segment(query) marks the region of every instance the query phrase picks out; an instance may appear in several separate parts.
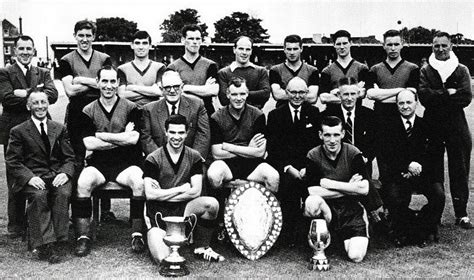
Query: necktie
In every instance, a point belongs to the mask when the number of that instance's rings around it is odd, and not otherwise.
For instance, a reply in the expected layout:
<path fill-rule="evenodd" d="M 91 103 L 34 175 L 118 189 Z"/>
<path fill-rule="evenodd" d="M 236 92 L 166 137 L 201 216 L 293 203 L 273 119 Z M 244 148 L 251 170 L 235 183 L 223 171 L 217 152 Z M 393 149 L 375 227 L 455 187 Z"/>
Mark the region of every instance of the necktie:
<path fill-rule="evenodd" d="M 49 155 L 50 149 L 50 145 L 48 137 L 44 129 L 44 125 L 42 121 L 40 124 L 41 133 L 41 137 L 46 149 L 48 155 Z"/>
<path fill-rule="evenodd" d="M 299 111 L 298 109 L 294 109 L 294 124 L 297 124 L 299 121 L 298 113 Z"/>
<path fill-rule="evenodd" d="M 172 105 L 172 110 L 171 115 L 175 115 L 176 113 L 176 105 Z"/>
<path fill-rule="evenodd" d="M 27 67 L 27 70 L 25 76 L 28 87 L 31 87 L 31 70 L 30 72 L 31 67 Z"/>
<path fill-rule="evenodd" d="M 354 144 L 353 137 L 353 124 L 351 118 L 351 111 L 348 111 L 347 113 L 347 117 L 345 125 L 346 136 L 349 144 Z"/>
<path fill-rule="evenodd" d="M 406 123 L 407 125 L 406 129 L 407 137 L 410 138 L 412 134 L 412 124 L 409 119 L 408 121 L 407 119 Z"/>

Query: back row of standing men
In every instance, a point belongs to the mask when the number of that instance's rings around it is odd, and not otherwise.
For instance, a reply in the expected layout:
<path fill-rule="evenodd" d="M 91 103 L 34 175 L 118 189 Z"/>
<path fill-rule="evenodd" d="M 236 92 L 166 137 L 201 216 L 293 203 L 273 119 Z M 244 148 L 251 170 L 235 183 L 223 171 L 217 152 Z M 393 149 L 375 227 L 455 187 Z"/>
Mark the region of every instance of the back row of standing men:
<path fill-rule="evenodd" d="M 463 110 L 471 101 L 470 78 L 467 68 L 460 64 L 452 51 L 449 34 L 441 33 L 435 36 L 430 64 L 420 71 L 417 66 L 402 59 L 400 54 L 403 44 L 399 31 L 390 30 L 384 34 L 384 47 L 388 58 L 370 69 L 350 57 L 351 36 L 347 31 L 337 31 L 333 38 L 338 59 L 319 74 L 318 69 L 301 61 L 302 46 L 300 37 L 292 34 L 285 39 L 284 50 L 288 60 L 267 70 L 251 63 L 252 41 L 246 37 L 240 37 L 234 44 L 235 61 L 219 71 L 214 62 L 199 55 L 202 34 L 198 26 L 188 26 L 183 29 L 184 55 L 167 67 L 180 75 L 165 74 L 165 65 L 148 59 L 151 39 L 146 32 L 138 31 L 133 39 L 134 60 L 118 67 L 118 79 L 106 69 L 96 77 L 98 71 L 111 62 L 108 55 L 91 49 L 96 27 L 89 21 L 79 21 L 73 31 L 79 48 L 61 59 L 57 77 L 61 79 L 70 101 L 66 117 L 66 122 L 77 163 L 83 163 L 86 149 L 95 151 L 78 180 L 77 198 L 73 203 L 73 214 L 79 239 L 76 249 L 77 255 L 86 255 L 90 249 L 88 237 L 88 221 L 91 212 L 90 195 L 94 187 L 108 180 L 116 180 L 133 188 L 132 219 L 134 249 L 140 250 L 144 191 L 139 185 L 141 171 L 128 167 L 139 164 L 140 150 L 139 141 L 144 155 L 154 154 L 157 149 L 171 142 L 165 122 L 169 115 L 180 114 L 187 118 L 187 135 L 184 143 L 198 151 L 203 158 L 210 158 L 209 147 L 215 160 L 208 168 L 209 183 L 215 187 L 234 178 L 264 181 L 269 189 L 276 191 L 280 180 L 279 198 L 282 204 L 286 226 L 290 229 L 300 213 L 299 201 L 307 195 L 303 179 L 307 174 L 313 186 L 333 186 L 322 181 L 325 174 L 306 170 L 310 150 L 318 144 L 318 135 L 325 144 L 324 133 L 319 133 L 321 118 L 319 112 L 313 105 L 318 98 L 328 105 L 324 115 L 338 116 L 342 120 L 343 140 L 361 149 L 363 162 L 369 169 L 376 156 L 383 186 L 382 198 L 391 215 L 394 241 L 396 245 L 405 245 L 408 233 L 403 221 L 411 192 L 406 192 L 406 185 L 422 185 L 409 179 L 428 173 L 422 178 L 428 182 L 429 213 L 434 225 L 438 223 L 444 206 L 443 176 L 443 158 L 445 146 L 448 152 L 451 190 L 457 223 L 466 228 L 473 228 L 466 213 L 471 138 Z M 29 66 L 35 48 L 30 37 L 20 37 L 16 44 L 18 63 L 0 74 L 2 89 L 4 111 L 1 121 L 5 150 L 10 128 L 30 117 L 26 107 L 26 89 L 42 86 L 51 104 L 57 100 L 57 92 L 47 71 Z M 17 213 L 21 213 L 21 202 L 15 205 L 15 190 L 9 193 L 9 231 L 14 233 L 22 229 Z M 381 205 L 375 189 L 371 187 L 364 206 L 373 213 L 374 222 L 378 220 L 376 212 Z M 248 104 L 262 109 L 272 91 L 278 108 L 269 114 L 266 131 L 264 114 Z M 424 121 L 414 117 L 417 95 L 404 93 L 407 89 L 414 93 L 418 90 L 422 102 L 426 108 Z M 333 198 L 339 195 L 312 188 L 310 192 L 311 197 Z M 363 106 L 361 101 L 365 94 L 375 101 L 374 112 Z M 217 95 L 222 105 L 230 105 L 214 114 L 212 97 Z M 327 152 L 334 148 L 337 156 L 342 149 L 328 139 Z M 142 122 L 135 107 L 122 98 L 134 101 L 143 110 Z M 368 178 L 361 173 L 359 178 L 343 178 L 357 183 Z M 202 228 L 215 227 L 203 217 L 200 224 Z M 306 205 L 308 213 L 312 216 L 322 211 Z M 219 255 L 212 251 L 201 254 L 220 259 Z M 114 84 L 119 82 L 118 98 L 114 98 Z M 365 251 L 354 255 L 354 260 L 362 260 Z M 271 166 L 261 161 L 266 152 Z M 361 229 L 354 236 L 369 237 Z M 399 124 L 403 124 L 403 134 L 396 134 Z M 325 126 L 332 127 L 340 124 L 329 121 Z M 341 192 L 347 194 L 359 193 L 351 189 Z M 176 169 L 178 161 L 172 160 L 170 166 Z M 148 186 L 156 185 L 159 176 L 154 179 Z M 204 204 L 213 206 L 215 202 L 207 200 Z M 329 156 L 331 162 L 337 166 L 337 160 Z M 208 217 L 217 215 L 213 212 L 203 214 Z M 163 96 L 161 102 L 149 103 Z M 115 120 L 116 111 L 123 117 Z M 191 94 L 204 101 L 199 103 Z M 354 237 L 349 233 L 343 240 Z M 174 158 L 165 152 L 165 157 Z M 9 187 L 14 187 L 9 178 Z"/>

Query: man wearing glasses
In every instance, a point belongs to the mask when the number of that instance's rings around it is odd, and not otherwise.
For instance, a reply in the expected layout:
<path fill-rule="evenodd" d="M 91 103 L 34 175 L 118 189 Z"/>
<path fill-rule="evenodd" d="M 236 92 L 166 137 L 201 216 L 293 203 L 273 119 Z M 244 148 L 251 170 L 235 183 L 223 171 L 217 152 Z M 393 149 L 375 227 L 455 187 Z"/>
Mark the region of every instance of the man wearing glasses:
<path fill-rule="evenodd" d="M 308 87 L 304 79 L 297 77 L 293 77 L 288 83 L 285 90 L 289 103 L 271 111 L 268 116 L 267 129 L 267 142 L 268 162 L 280 173 L 280 186 L 277 196 L 280 202 L 283 214 L 283 220 L 285 221 L 281 238 L 290 246 L 294 245 L 296 240 L 299 235 L 296 227 L 302 216 L 301 202 L 307 197 L 307 191 L 304 182 L 305 165 L 307 152 L 313 148 L 320 144 L 318 133 L 318 129 L 320 125 L 320 114 L 318 108 L 304 102 L 309 91 Z"/>
<path fill-rule="evenodd" d="M 203 101 L 196 97 L 188 95 L 182 95 L 183 91 L 183 82 L 178 72 L 171 70 L 166 70 L 162 77 L 162 83 L 161 87 L 165 98 L 148 104 L 143 107 L 143 123 L 141 137 L 141 143 L 143 152 L 147 155 L 159 148 L 167 144 L 165 125 L 165 121 L 170 115 L 179 114 L 185 116 L 188 121 L 188 135 L 185 141 L 185 145 L 198 151 L 204 159 L 207 155 L 209 150 L 210 140 L 210 134 L 209 119 Z"/>
<path fill-rule="evenodd" d="M 433 52 L 429 59 L 429 64 L 421 68 L 419 92 L 420 100 L 425 107 L 424 118 L 431 130 L 430 137 L 435 148 L 431 152 L 435 169 L 434 173 L 442 183 L 444 179 L 444 149 L 448 154 L 448 163 L 451 193 L 456 219 L 455 223 L 466 230 L 474 227 L 469 218 L 466 211 L 469 194 L 469 183 L 470 157 L 472 146 L 471 133 L 465 117 L 464 108 L 470 104 L 472 98 L 470 74 L 467 67 L 459 63 L 458 59 L 452 50 L 452 46 L 449 33 L 439 32 L 433 37 Z"/>

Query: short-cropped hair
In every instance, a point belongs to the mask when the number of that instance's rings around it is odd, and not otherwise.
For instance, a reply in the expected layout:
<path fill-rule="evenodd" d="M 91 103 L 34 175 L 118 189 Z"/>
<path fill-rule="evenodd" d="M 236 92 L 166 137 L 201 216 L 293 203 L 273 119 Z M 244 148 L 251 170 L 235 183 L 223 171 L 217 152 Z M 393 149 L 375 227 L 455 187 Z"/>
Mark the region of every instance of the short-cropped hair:
<path fill-rule="evenodd" d="M 333 34 L 332 39 L 334 43 L 336 42 L 337 38 L 343 37 L 347 37 L 350 42 L 351 40 L 351 35 L 348 31 L 344 30 L 339 30 L 337 31 Z"/>
<path fill-rule="evenodd" d="M 392 29 L 387 31 L 383 34 L 384 41 L 385 43 L 386 38 L 390 37 L 394 37 L 398 36 L 403 39 L 401 35 L 401 31 Z"/>
<path fill-rule="evenodd" d="M 203 33 L 201 27 L 195 24 L 188 24 L 190 25 L 185 25 L 181 30 L 181 34 L 183 38 L 187 38 L 186 37 L 188 31 L 194 32 L 192 31 L 199 31 L 201 35 L 201 37 Z"/>
<path fill-rule="evenodd" d="M 101 80 L 100 79 L 100 76 L 102 71 L 105 70 L 112 70 L 116 72 L 118 71 L 111 65 L 104 65 L 102 68 L 97 71 L 97 79 Z"/>
<path fill-rule="evenodd" d="M 148 39 L 148 41 L 151 45 L 152 40 L 151 37 L 147 31 L 140 30 L 136 32 L 135 32 L 132 38 L 132 42 L 136 39 Z"/>
<path fill-rule="evenodd" d="M 291 35 L 286 36 L 284 40 L 284 45 L 285 47 L 286 43 L 298 43 L 300 46 L 301 48 L 302 44 L 302 40 L 300 36 L 295 34 L 291 34 Z"/>
<path fill-rule="evenodd" d="M 187 130 L 188 129 L 188 125 L 186 117 L 180 114 L 173 114 L 175 115 L 170 115 L 165 122 L 165 129 L 168 130 L 170 124 L 179 125 L 185 125 L 185 129 Z"/>
<path fill-rule="evenodd" d="M 74 33 L 76 33 L 81 30 L 83 29 L 87 29 L 92 30 L 92 34 L 95 34 L 97 29 L 95 23 L 89 20 L 85 19 L 77 22 L 74 27 Z"/>
<path fill-rule="evenodd" d="M 433 36 L 433 40 L 434 38 L 447 37 L 449 41 L 451 41 L 451 37 L 449 33 L 443 31 L 440 31 L 436 32 Z"/>
<path fill-rule="evenodd" d="M 338 87 L 346 85 L 354 85 L 358 83 L 356 79 L 353 77 L 344 77 L 340 79 L 339 79 L 337 83 L 337 85 Z"/>
<path fill-rule="evenodd" d="M 18 41 L 22 40 L 23 41 L 31 41 L 34 47 L 34 41 L 31 36 L 25 35 L 21 35 L 17 37 L 16 37 L 14 41 L 14 46 L 16 47 L 18 43 Z"/>
<path fill-rule="evenodd" d="M 335 116 L 326 116 L 323 119 L 322 118 L 320 130 L 322 131 L 322 127 L 325 126 L 334 127 L 340 125 L 342 126 L 342 120 L 339 118 Z"/>
<path fill-rule="evenodd" d="M 228 83 L 228 88 L 233 85 L 233 86 L 237 87 L 241 87 L 242 84 L 246 84 L 246 80 L 244 78 L 240 77 L 233 77 L 233 79 L 232 77 Z"/>
<path fill-rule="evenodd" d="M 253 44 L 254 44 L 252 39 L 250 37 L 246 36 L 240 36 L 234 40 L 234 47 L 237 47 L 237 44 L 239 40 L 245 38 L 249 40 L 251 44 L 252 49 L 253 48 Z"/>

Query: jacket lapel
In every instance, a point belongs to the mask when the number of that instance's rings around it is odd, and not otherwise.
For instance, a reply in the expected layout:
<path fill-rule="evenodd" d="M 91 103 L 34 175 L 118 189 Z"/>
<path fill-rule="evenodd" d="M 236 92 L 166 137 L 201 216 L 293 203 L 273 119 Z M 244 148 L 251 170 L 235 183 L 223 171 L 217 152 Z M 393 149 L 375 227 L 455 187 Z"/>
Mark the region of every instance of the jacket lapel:
<path fill-rule="evenodd" d="M 160 128 L 160 131 L 166 131 L 164 125 L 165 121 L 161 121 L 161 120 L 165 120 L 167 119 L 169 115 L 167 106 L 166 105 L 166 101 L 167 100 L 163 99 L 159 101 L 158 102 L 158 103 L 156 107 L 155 107 L 157 119 L 152 121 L 157 123 Z"/>
<path fill-rule="evenodd" d="M 190 123 L 191 123 L 190 117 L 189 115 L 190 111 L 189 106 L 190 108 L 189 99 L 182 95 L 181 98 L 178 113 L 184 116 L 185 116 L 189 124 Z"/>
<path fill-rule="evenodd" d="M 12 68 L 15 73 L 14 75 L 19 83 L 21 84 L 21 88 L 25 89 L 29 88 L 28 87 L 25 75 L 24 75 L 22 70 L 18 64 L 18 62 L 14 64 Z"/>
<path fill-rule="evenodd" d="M 27 129 L 29 134 L 31 137 L 37 144 L 42 150 L 43 152 L 47 153 L 46 149 L 41 138 L 40 133 L 31 119 L 28 120 L 28 125 Z"/>
<path fill-rule="evenodd" d="M 49 152 L 50 154 L 54 148 L 55 142 L 56 139 L 59 132 L 58 129 L 59 128 L 56 124 L 49 120 L 47 120 L 48 133 L 47 131 L 47 133 L 51 149 Z"/>
<path fill-rule="evenodd" d="M 31 79 L 30 84 L 32 88 L 37 86 L 38 85 L 39 75 L 39 69 L 37 67 L 33 66 L 31 66 Z"/>

